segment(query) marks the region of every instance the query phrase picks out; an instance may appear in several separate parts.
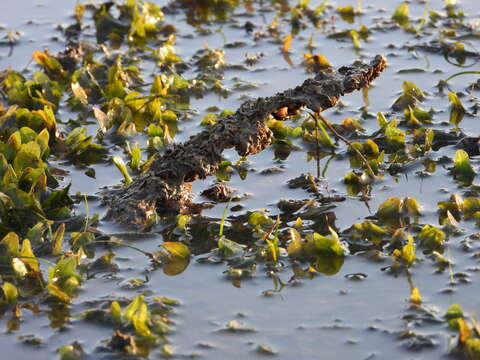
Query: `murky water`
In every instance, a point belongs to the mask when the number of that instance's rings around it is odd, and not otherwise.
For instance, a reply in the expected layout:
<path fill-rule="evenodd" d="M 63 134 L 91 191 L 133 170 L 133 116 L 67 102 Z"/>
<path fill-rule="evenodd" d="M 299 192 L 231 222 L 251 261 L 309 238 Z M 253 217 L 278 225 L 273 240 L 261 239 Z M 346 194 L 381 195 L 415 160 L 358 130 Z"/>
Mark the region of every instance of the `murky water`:
<path fill-rule="evenodd" d="M 148 262 L 143 256 L 127 249 L 118 249 L 116 261 L 120 269 L 116 274 L 98 275 L 86 282 L 71 308 L 72 315 L 88 308 L 88 301 L 119 295 L 132 296 L 145 290 L 176 299 L 182 304 L 174 311 L 175 332 L 167 337 L 179 357 L 198 357 L 208 359 L 251 359 L 265 357 L 257 347 L 264 345 L 272 347 L 279 359 L 441 359 L 448 351 L 449 338 L 456 336 L 442 325 L 424 319 L 423 314 L 409 304 L 410 288 L 406 276 L 396 278 L 382 270 L 391 261 L 374 262 L 366 255 L 349 255 L 339 273 L 333 276 L 318 275 L 279 290 L 260 264 L 253 279 L 242 280 L 240 288 L 235 286 L 223 275 L 224 265 L 199 264 L 193 259 L 186 271 L 171 278 L 159 271 L 147 272 Z M 446 97 L 435 96 L 437 82 L 462 69 L 446 62 L 444 56 L 406 50 L 404 43 L 419 41 L 414 36 L 400 29 L 374 33 L 356 55 L 350 40 L 336 40 L 312 29 L 303 30 L 292 42 L 291 54 L 292 66 L 285 61 L 277 43 L 266 40 L 256 43 L 244 30 L 237 27 L 250 20 L 260 26 L 267 26 L 276 14 L 273 10 L 248 15 L 241 5 L 230 21 L 203 26 L 214 31 L 202 37 L 186 24 L 184 13 L 180 12 L 172 18 L 179 31 L 176 47 L 180 56 L 188 60 L 204 42 L 211 48 L 223 48 L 225 43 L 244 42 L 243 46 L 225 49 L 226 61 L 232 64 L 243 64 L 244 54 L 261 52 L 265 55 L 254 67 L 244 71 L 228 70 L 225 74 L 225 86 L 235 89 L 235 77 L 246 83 L 254 83 L 257 87 L 247 90 L 233 90 L 227 99 L 214 94 L 191 100 L 191 107 L 199 113 L 181 125 L 181 132 L 174 140 L 181 141 L 200 130 L 199 120 L 213 104 L 221 109 L 235 109 L 247 98 L 265 96 L 301 83 L 307 75 L 301 64 L 309 37 L 317 45 L 315 52 L 324 54 L 334 66 L 349 63 L 358 55 L 367 59 L 378 53 L 388 55 L 389 67 L 369 91 L 368 113 L 389 112 L 405 80 L 413 81 L 429 94 L 422 108 L 432 107 L 438 111 L 433 120 L 436 128 L 448 130 L 449 105 Z M 420 289 L 425 307 L 440 318 L 451 304 L 460 303 L 469 314 L 480 312 L 479 261 L 471 255 L 480 250 L 480 240 L 470 240 L 470 250 L 466 252 L 462 243 L 467 236 L 479 231 L 472 222 L 461 222 L 464 233 L 450 238 L 446 253 L 454 262 L 453 272 L 466 274 L 468 282 L 451 285 L 449 271 L 438 273 L 428 260 L 416 263 L 412 270 L 413 283 Z M 64 46 L 56 27 L 67 22 L 75 1 L 24 1 L 15 3 L 5 1 L 0 4 L 0 23 L 7 29 L 20 31 L 20 38 L 11 51 L 8 45 L 0 46 L 0 68 L 22 69 L 28 65 L 32 51 L 47 48 L 53 53 Z M 415 173 L 424 167 L 420 165 L 396 176 L 386 175 L 383 181 L 374 186 L 368 206 L 358 198 L 347 196 L 346 201 L 336 204 L 336 226 L 341 231 L 371 215 L 387 197 L 416 197 L 424 208 L 422 223 L 437 224 L 437 202 L 448 200 L 451 193 L 465 193 L 451 177 L 447 168 L 439 166 L 430 177 L 422 179 Z M 0 336 L 2 352 L 18 359 L 52 359 L 56 348 L 78 340 L 91 359 L 101 358 L 94 351 L 101 340 L 109 337 L 112 330 L 73 319 L 60 330 L 50 327 L 49 314 L 35 315 L 25 312 L 19 330 Z M 279 212 L 276 204 L 279 198 L 306 199 L 310 195 L 301 189 L 288 189 L 286 182 L 304 172 L 316 173 L 316 161 L 307 162 L 305 151 L 295 151 L 284 161 L 274 159 L 273 148 L 249 158 L 250 170 L 245 181 L 233 175 L 230 186 L 252 195 L 241 202 L 245 210 L 266 209 L 272 216 Z M 95 195 L 101 187 L 118 184 L 122 177 L 113 166 L 105 164 L 92 165 L 97 175 L 96 180 L 86 176 L 84 170 L 58 161 L 58 165 L 70 171 L 63 183 L 72 183 L 72 193 Z M 323 182 L 333 193 L 346 194 L 343 176 L 351 170 L 345 158 L 340 156 L 329 163 Z M 355 21 L 370 27 L 389 17 L 400 1 L 381 3 L 372 0 L 363 2 L 366 13 Z M 344 97 L 345 108 L 326 111 L 323 116 L 334 123 L 349 117 L 358 118 L 364 103 L 360 92 Z M 480 19 L 480 7 L 477 0 L 460 2 L 467 15 L 466 23 Z M 460 126 L 467 135 L 479 135 L 480 125 L 478 116 L 465 118 Z M 157 233 L 152 238 L 133 241 L 136 247 L 153 252 L 163 240 Z M 406 329 L 424 335 L 429 339 L 422 346 L 400 335 Z M 456 91 L 463 91 L 466 83 L 476 80 L 471 76 L 454 78 L 449 86 Z M 130 278 L 148 279 L 143 288 L 127 290 L 123 285 Z M 44 341 L 41 345 L 24 345 L 17 339 L 33 333 Z M 433 159 L 454 155 L 456 149 L 452 146 L 431 154 Z M 235 332 L 225 331 L 227 322 L 237 320 L 247 330 Z M 421 16 L 426 3 L 413 0 L 410 13 Z M 225 206 L 221 204 L 203 213 L 208 216 L 220 218 Z M 361 120 L 369 134 L 378 128 L 376 119 Z M 107 232 L 122 231 L 117 225 L 102 221 L 99 228 Z M 213 179 L 194 183 L 196 194 L 210 185 Z M 89 209 L 103 215 L 105 209 L 92 200 Z M 353 27 L 337 18 L 335 25 L 339 31 Z M 480 43 L 478 37 L 464 41 L 478 51 Z M 273 167 L 282 170 L 267 176 L 260 171 Z M 293 274 L 288 269 L 279 276 L 286 283 Z M 362 280 L 353 280 L 347 275 L 357 273 L 366 274 Z M 337 2 L 333 6 L 357 5 L 354 1 Z M 403 73 L 399 70 L 418 68 L 424 72 Z M 237 154 L 227 151 L 226 159 L 237 160 Z M 431 9 L 442 9 L 439 1 L 429 5 Z M 327 165 L 327 157 L 320 161 L 321 170 Z M 470 107 L 474 101 L 465 97 L 463 101 Z M 472 159 L 473 166 L 478 169 L 478 159 Z M 77 212 L 82 213 L 84 206 L 79 204 Z M 3 327 L 8 317 L 0 320 Z"/>

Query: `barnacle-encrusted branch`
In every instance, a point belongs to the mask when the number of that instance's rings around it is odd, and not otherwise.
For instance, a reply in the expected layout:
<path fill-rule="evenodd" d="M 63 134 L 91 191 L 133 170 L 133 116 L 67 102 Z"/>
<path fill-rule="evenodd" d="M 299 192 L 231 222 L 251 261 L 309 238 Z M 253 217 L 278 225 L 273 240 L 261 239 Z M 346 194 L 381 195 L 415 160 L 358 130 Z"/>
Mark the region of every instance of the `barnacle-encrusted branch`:
<path fill-rule="evenodd" d="M 235 113 L 219 121 L 214 125 L 194 136 L 184 143 L 175 145 L 152 163 L 150 168 L 125 189 L 110 192 L 104 199 L 109 208 L 107 216 L 120 223 L 140 228 L 145 228 L 152 224 L 157 214 L 187 209 L 191 204 L 191 198 L 189 182 L 215 174 L 225 149 L 234 147 L 241 156 L 253 155 L 260 152 L 270 145 L 273 134 L 265 124 L 271 114 L 281 120 L 297 113 L 301 107 L 306 107 L 315 112 L 320 112 L 334 106 L 343 95 L 368 86 L 385 68 L 387 64 L 384 56 L 378 54 L 370 64 L 356 62 L 349 66 L 340 67 L 337 71 L 333 68 L 321 72 L 312 79 L 308 79 L 301 85 L 269 97 L 246 101 Z"/>

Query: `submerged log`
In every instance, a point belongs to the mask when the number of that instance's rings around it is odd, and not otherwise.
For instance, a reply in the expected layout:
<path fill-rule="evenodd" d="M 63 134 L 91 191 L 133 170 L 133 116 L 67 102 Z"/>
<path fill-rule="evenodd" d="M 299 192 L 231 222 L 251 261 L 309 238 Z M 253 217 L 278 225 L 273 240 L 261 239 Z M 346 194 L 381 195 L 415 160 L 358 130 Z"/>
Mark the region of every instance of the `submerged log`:
<path fill-rule="evenodd" d="M 104 201 L 110 209 L 106 216 L 120 223 L 144 230 L 154 223 L 158 215 L 187 210 L 193 206 L 190 193 L 191 185 L 187 183 L 215 174 L 222 159 L 222 151 L 234 147 L 241 157 L 259 153 L 269 146 L 273 135 L 266 123 L 271 115 L 284 121 L 290 116 L 297 114 L 301 107 L 305 107 L 315 112 L 320 112 L 334 106 L 343 95 L 368 86 L 385 69 L 387 64 L 384 56 L 378 54 L 370 64 L 359 62 L 339 68 L 337 72 L 333 67 L 321 72 L 312 79 L 308 79 L 301 85 L 269 97 L 250 100 L 243 103 L 235 113 L 220 120 L 214 125 L 192 137 L 183 144 L 176 144 L 153 162 L 148 170 L 140 175 L 127 188 L 111 191 L 105 195 Z"/>

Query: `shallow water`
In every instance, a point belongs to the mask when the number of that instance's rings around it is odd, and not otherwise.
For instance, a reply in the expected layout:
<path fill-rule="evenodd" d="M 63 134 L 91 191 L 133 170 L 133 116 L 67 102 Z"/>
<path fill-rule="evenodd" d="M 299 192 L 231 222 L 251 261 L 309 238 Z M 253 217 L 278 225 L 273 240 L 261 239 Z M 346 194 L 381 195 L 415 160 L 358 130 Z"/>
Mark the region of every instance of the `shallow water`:
<path fill-rule="evenodd" d="M 339 272 L 332 276 L 319 275 L 297 281 L 279 291 L 271 291 L 276 286 L 262 264 L 258 265 L 255 277 L 241 281 L 241 287 L 237 287 L 223 275 L 225 265 L 201 264 L 194 259 L 182 274 L 170 278 L 159 271 L 147 272 L 148 262 L 145 257 L 128 249 L 116 249 L 119 272 L 98 275 L 85 282 L 71 309 L 73 315 L 88 308 L 87 301 L 124 295 L 130 297 L 145 291 L 179 300 L 181 305 L 174 310 L 175 332 L 167 336 L 178 357 L 199 356 L 206 359 L 249 359 L 266 357 L 256 349 L 261 344 L 274 348 L 277 359 L 439 359 L 446 356 L 449 339 L 456 334 L 447 330 L 446 325 L 423 320 L 421 312 L 409 304 L 410 288 L 406 276 L 393 277 L 381 269 L 391 264 L 388 258 L 378 262 L 367 259 L 367 255 L 349 255 Z M 334 66 L 350 63 L 357 55 L 367 59 L 380 52 L 388 56 L 389 66 L 369 92 L 368 113 L 389 112 L 405 80 L 413 81 L 429 94 L 421 108 L 439 110 L 433 120 L 435 128 L 448 130 L 449 104 L 446 97 L 435 96 L 437 82 L 462 69 L 447 63 L 441 55 L 409 52 L 401 47 L 404 43 L 417 41 L 414 36 L 400 29 L 374 33 L 356 55 L 350 40 L 335 40 L 308 28 L 292 41 L 291 56 L 294 65 L 290 66 L 281 55 L 278 44 L 265 39 L 256 44 L 242 29 L 232 27 L 248 20 L 267 26 L 276 13 L 269 11 L 247 15 L 241 5 L 233 18 L 222 24 L 214 23 L 203 27 L 221 31 L 200 37 L 186 22 L 182 11 L 172 19 L 179 31 L 177 43 L 178 55 L 188 60 L 204 42 L 211 48 L 222 48 L 225 42 L 243 41 L 247 45 L 236 48 L 224 48 L 227 63 L 242 64 L 245 53 L 264 52 L 264 57 L 254 67 L 244 71 L 227 70 L 225 74 L 225 86 L 234 88 L 235 75 L 245 82 L 258 84 L 255 89 L 234 91 L 225 99 L 213 93 L 200 99 L 192 99 L 189 105 L 199 113 L 180 126 L 182 131 L 174 139 L 181 142 L 200 130 L 199 122 L 208 107 L 214 105 L 222 109 L 236 109 L 246 97 L 265 96 L 301 83 L 307 75 L 300 64 L 310 35 L 314 35 L 315 52 L 324 54 Z M 470 315 L 480 312 L 479 260 L 471 255 L 480 251 L 480 240 L 472 240 L 468 251 L 464 251 L 463 240 L 478 231 L 473 222 L 461 222 L 464 233 L 450 238 L 446 252 L 454 263 L 453 274 L 464 273 L 470 282 L 451 285 L 449 271 L 438 273 L 428 258 L 415 264 L 411 271 L 414 284 L 420 289 L 425 307 L 440 318 L 451 304 L 459 302 Z M 336 227 L 341 231 L 373 214 L 387 197 L 416 197 L 423 207 L 422 223 L 438 224 L 437 201 L 447 201 L 451 194 L 466 192 L 452 178 L 447 168 L 439 165 L 432 175 L 422 179 L 415 173 L 424 166 L 419 165 L 395 176 L 385 175 L 383 181 L 374 185 L 368 206 L 357 197 L 347 196 L 346 201 L 335 204 Z M 29 13 L 24 10 L 26 2 L 0 4 L 0 21 L 6 28 L 20 31 L 21 35 L 10 56 L 8 46 L 0 46 L 0 68 L 23 69 L 28 63 L 32 51 L 47 48 L 53 53 L 64 46 L 56 27 L 68 23 L 74 1 L 31 1 Z M 48 314 L 32 315 L 25 311 L 19 330 L 1 335 L 0 344 L 4 352 L 23 360 L 33 356 L 38 360 L 55 358 L 55 349 L 78 340 L 91 359 L 101 358 L 95 351 L 101 340 L 111 336 L 111 329 L 74 319 L 61 330 L 51 328 Z M 277 215 L 277 199 L 308 199 L 310 194 L 300 189 L 288 189 L 286 182 L 302 173 L 316 171 L 315 161 L 306 162 L 306 151 L 293 151 L 287 160 L 274 160 L 274 151 L 270 148 L 249 158 L 250 170 L 245 181 L 233 175 L 230 186 L 252 195 L 241 202 L 244 210 L 266 209 L 270 215 Z M 114 166 L 107 164 L 92 165 L 97 175 L 96 180 L 84 175 L 85 170 L 59 161 L 54 163 L 70 171 L 63 184 L 72 183 L 71 193 L 96 195 L 101 187 L 119 184 L 122 177 Z M 351 170 L 344 153 L 345 146 L 340 143 L 339 156 L 329 164 L 322 182 L 332 193 L 346 194 L 343 176 Z M 363 100 L 360 92 L 344 97 L 345 108 L 326 111 L 323 116 L 334 123 L 348 117 L 359 118 Z M 374 25 L 379 17 L 389 18 L 400 1 L 395 1 L 380 10 L 377 1 L 363 2 L 366 13 L 357 20 L 368 26 Z M 432 344 L 417 351 L 412 350 L 412 340 L 400 338 L 400 331 L 411 330 L 431 338 Z M 150 239 L 127 240 L 145 251 L 154 251 L 162 241 L 161 234 L 154 234 Z M 469 22 L 479 21 L 480 7 L 477 0 L 460 2 Z M 465 118 L 459 127 L 468 135 L 479 134 L 478 116 Z M 454 78 L 449 84 L 456 91 L 463 91 L 466 83 L 476 81 L 474 76 Z M 148 277 L 148 281 L 141 289 L 125 289 L 123 280 Z M 43 338 L 39 346 L 21 344 L 18 337 L 30 334 Z M 453 157 L 456 148 L 449 146 L 429 155 L 436 160 L 443 156 Z M 236 332 L 225 331 L 226 325 L 231 319 L 239 322 L 248 330 Z M 121 226 L 101 221 L 99 228 L 106 232 L 122 232 Z M 368 134 L 378 129 L 376 119 L 366 119 L 361 122 Z M 221 218 L 225 203 L 204 212 L 206 216 Z M 411 3 L 411 13 L 421 17 L 425 4 L 416 1 Z M 194 183 L 194 194 L 208 187 L 214 180 L 209 179 Z M 89 209 L 103 215 L 105 209 L 92 199 Z M 281 171 L 267 176 L 260 173 L 265 168 L 280 167 Z M 353 27 L 338 18 L 335 24 L 339 31 Z M 285 283 L 294 274 L 288 269 L 278 275 Z M 422 73 L 399 73 L 400 69 L 422 68 Z M 363 280 L 351 280 L 348 274 L 365 273 Z M 479 34 L 470 41 L 473 48 L 480 49 Z M 226 158 L 234 161 L 239 157 L 233 152 L 226 152 Z M 463 98 L 464 104 L 469 107 L 479 100 Z M 478 171 L 478 159 L 472 158 L 473 167 Z M 8 321 L 8 316 L 0 320 L 0 327 Z M 77 212 L 82 213 L 85 207 L 79 203 Z M 442 9 L 442 4 L 431 4 L 432 8 Z M 328 156 L 319 163 L 323 170 Z M 338 1 L 332 5 L 349 5 Z"/>

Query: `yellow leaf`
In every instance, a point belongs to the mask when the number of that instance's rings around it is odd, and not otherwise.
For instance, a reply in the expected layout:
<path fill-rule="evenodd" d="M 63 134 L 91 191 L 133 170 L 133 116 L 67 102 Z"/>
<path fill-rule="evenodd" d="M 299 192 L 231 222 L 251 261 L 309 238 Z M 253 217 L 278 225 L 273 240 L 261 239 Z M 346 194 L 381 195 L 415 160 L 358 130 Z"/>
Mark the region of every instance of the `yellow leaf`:
<path fill-rule="evenodd" d="M 52 255 L 58 255 L 61 253 L 62 249 L 63 240 L 65 229 L 65 223 L 62 223 L 57 229 L 54 234 L 53 239 L 53 246 Z"/>
<path fill-rule="evenodd" d="M 413 287 L 411 290 L 410 301 L 413 305 L 414 304 L 418 305 L 422 303 L 422 299 L 418 288 L 417 287 Z"/>
<path fill-rule="evenodd" d="M 8 303 L 15 303 L 17 299 L 18 295 L 18 291 L 15 285 L 5 281 L 2 286 L 3 293 L 5 301 Z"/>
<path fill-rule="evenodd" d="M 458 341 L 459 345 L 464 345 L 468 339 L 472 336 L 472 331 L 466 322 L 463 318 L 457 318 L 457 322 L 459 327 L 459 336 Z"/>
<path fill-rule="evenodd" d="M 47 285 L 47 290 L 48 288 L 49 293 L 64 303 L 68 304 L 71 303 L 71 299 L 69 295 L 64 292 L 57 286 L 51 283 Z"/>
<path fill-rule="evenodd" d="M 19 244 L 20 240 L 17 234 L 13 232 L 11 232 L 4 236 L 4 237 L 0 242 L 0 244 L 3 244 L 6 248 L 10 255 L 16 255 L 19 251 Z"/>
<path fill-rule="evenodd" d="M 172 256 L 184 259 L 189 259 L 190 255 L 190 253 L 189 249 L 185 244 L 178 242 L 164 242 L 164 243 L 160 245 L 169 252 Z"/>
<path fill-rule="evenodd" d="M 35 50 L 32 54 L 33 59 L 41 66 L 45 66 L 46 60 L 48 57 L 44 52 L 36 51 Z"/>
<path fill-rule="evenodd" d="M 416 246 L 415 246 L 413 237 L 409 234 L 408 235 L 407 234 L 408 238 L 407 244 L 402 248 L 402 256 L 406 263 L 409 268 L 412 265 L 416 258 L 415 254 Z"/>
<path fill-rule="evenodd" d="M 189 260 L 177 257 L 174 257 L 174 258 L 166 260 L 166 261 L 163 266 L 163 271 L 165 275 L 169 276 L 173 276 L 177 275 L 181 273 L 187 268 L 189 264 Z"/>
<path fill-rule="evenodd" d="M 94 115 L 99 125 L 101 131 L 104 133 L 107 131 L 107 116 L 102 110 L 97 107 L 93 107 L 93 109 Z"/>
<path fill-rule="evenodd" d="M 31 248 L 30 240 L 28 239 L 24 239 L 22 245 L 21 255 L 21 259 L 24 263 L 28 264 L 33 271 L 38 273 L 39 272 L 39 268 L 38 261 L 35 256 Z"/>
<path fill-rule="evenodd" d="M 292 34 L 288 34 L 284 39 L 283 42 L 283 46 L 282 50 L 284 53 L 288 53 L 290 49 L 291 45 L 292 38 Z"/>
<path fill-rule="evenodd" d="M 75 82 L 71 84 L 71 88 L 74 95 L 77 100 L 85 106 L 89 105 L 88 104 L 88 97 L 85 91 L 81 85 L 77 82 Z"/>
<path fill-rule="evenodd" d="M 287 249 L 288 255 L 291 257 L 297 257 L 301 256 L 303 249 L 303 243 L 301 237 L 299 233 L 296 229 L 289 229 L 289 233 L 291 238 L 291 242 L 288 244 Z"/>

